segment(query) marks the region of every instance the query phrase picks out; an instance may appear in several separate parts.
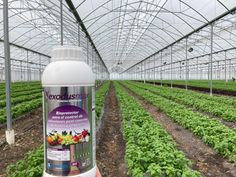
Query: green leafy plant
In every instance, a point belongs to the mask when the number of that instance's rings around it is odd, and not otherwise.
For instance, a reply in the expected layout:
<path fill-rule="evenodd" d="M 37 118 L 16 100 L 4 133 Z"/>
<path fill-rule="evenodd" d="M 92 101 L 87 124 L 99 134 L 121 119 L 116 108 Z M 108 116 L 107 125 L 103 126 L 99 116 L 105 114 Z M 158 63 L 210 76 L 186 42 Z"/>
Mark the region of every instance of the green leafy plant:
<path fill-rule="evenodd" d="M 174 121 L 193 132 L 193 133 L 201 138 L 207 144 L 211 146 L 220 154 L 227 158 L 236 163 L 236 131 L 227 127 L 216 120 L 210 118 L 197 112 L 194 112 L 193 110 L 171 100 L 150 92 L 142 88 L 137 87 L 129 83 L 125 83 L 126 86 L 139 95 L 144 98 L 157 107 L 162 111 L 170 118 Z"/>
<path fill-rule="evenodd" d="M 191 177 L 197 177 L 201 176 L 200 173 L 191 169 L 191 162 L 185 157 L 184 153 L 178 150 L 173 140 L 162 127 L 162 126 L 155 121 L 153 119 L 142 107 L 141 105 L 116 83 L 115 85 L 118 98 L 120 105 L 122 117 L 122 122 L 123 132 L 126 143 L 126 147 L 125 158 L 130 172 L 132 176 L 136 177 L 151 176 L 155 177 L 159 176 L 176 177 L 186 176 Z"/>
<path fill-rule="evenodd" d="M 234 82 L 226 82 L 223 80 L 213 80 L 213 89 L 224 90 L 236 91 L 236 83 Z M 188 80 L 187 82 L 188 86 L 200 87 L 205 88 L 209 88 L 209 81 L 207 80 Z M 173 80 L 172 83 L 176 85 L 185 85 L 185 80 Z M 162 83 L 170 86 L 171 80 L 162 80 Z M 161 83 L 161 80 L 151 80 L 147 82 L 150 82 Z"/>
<path fill-rule="evenodd" d="M 214 96 L 210 96 L 206 94 L 194 92 L 195 91 L 188 91 L 181 89 L 171 88 L 167 88 L 159 87 L 147 84 L 128 82 L 128 83 L 147 90 L 157 94 L 163 97 L 174 101 L 178 103 L 192 107 L 200 111 L 212 114 L 214 116 L 224 119 L 228 121 L 232 121 L 236 122 L 236 111 L 235 106 L 236 100 L 221 96 L 221 97 Z"/>
<path fill-rule="evenodd" d="M 101 87 L 96 91 L 96 99 L 95 97 L 96 103 L 95 101 L 96 107 L 96 121 L 98 122 L 101 115 L 102 110 L 104 105 L 105 97 L 106 94 L 109 88 L 110 84 L 109 82 L 104 82 L 106 83 L 103 83 Z"/>
<path fill-rule="evenodd" d="M 43 150 L 43 146 L 40 147 L 33 151 L 28 152 L 23 160 L 19 160 L 16 164 L 9 165 L 7 168 L 7 176 L 10 177 L 26 177 L 24 176 L 31 177 L 42 177 L 43 166 L 44 160 Z"/>

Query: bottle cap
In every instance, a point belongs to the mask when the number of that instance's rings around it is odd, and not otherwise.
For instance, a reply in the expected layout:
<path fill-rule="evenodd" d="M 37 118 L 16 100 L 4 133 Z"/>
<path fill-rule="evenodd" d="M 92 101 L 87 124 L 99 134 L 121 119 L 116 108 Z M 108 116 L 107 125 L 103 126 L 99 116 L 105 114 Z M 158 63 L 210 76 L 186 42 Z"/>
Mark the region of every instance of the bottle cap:
<path fill-rule="evenodd" d="M 81 47 L 75 46 L 57 46 L 53 48 L 52 53 L 52 61 L 61 61 L 72 60 L 81 61 L 85 61 L 85 56 L 83 52 L 83 49 Z"/>

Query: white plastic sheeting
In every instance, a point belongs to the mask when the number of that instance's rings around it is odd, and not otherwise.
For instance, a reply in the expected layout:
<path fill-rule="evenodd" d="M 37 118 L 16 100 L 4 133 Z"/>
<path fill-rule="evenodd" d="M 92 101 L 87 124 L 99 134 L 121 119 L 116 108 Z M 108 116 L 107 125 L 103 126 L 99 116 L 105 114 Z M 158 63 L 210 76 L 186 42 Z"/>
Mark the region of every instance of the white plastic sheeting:
<path fill-rule="evenodd" d="M 116 72 L 123 71 L 123 68 L 128 68 L 139 61 L 144 59 L 179 39 L 203 25 L 208 23 L 215 18 L 228 11 L 236 6 L 236 0 L 148 0 L 100 0 L 96 1 L 72 0 L 76 7 L 95 43 L 110 71 Z M 226 20 L 222 20 L 216 23 L 214 33 L 222 38 L 216 36 L 214 40 L 215 44 L 214 50 L 221 49 L 226 49 L 235 46 L 232 35 L 230 38 L 230 33 L 224 33 L 225 28 L 235 34 L 232 28 L 235 28 L 235 15 Z M 189 39 L 189 43 L 195 46 L 194 51 L 191 56 L 209 53 L 209 40 L 205 40 L 210 37 L 209 28 L 205 29 L 193 35 Z M 174 61 L 185 57 L 180 53 L 175 52 Z M 174 50 L 180 51 L 176 46 Z M 227 41 L 221 40 L 221 38 L 227 39 Z M 195 44 L 198 40 L 198 44 Z"/>
<path fill-rule="evenodd" d="M 80 26 L 74 16 L 70 11 L 67 3 L 63 0 L 63 11 L 62 15 L 63 21 L 63 25 L 61 24 L 60 1 L 58 0 L 51 0 L 47 1 L 43 0 L 9 0 L 9 33 L 11 52 L 12 80 L 38 80 L 44 67 L 50 62 L 50 59 L 52 47 L 61 44 L 61 26 L 63 29 L 63 41 L 64 45 L 80 45 L 84 50 L 85 54 L 87 57 L 86 61 L 90 64 L 96 74 L 98 79 L 103 79 L 107 78 L 107 72 L 106 68 L 103 64 L 101 59 L 94 50 L 89 42 L 88 42 L 84 32 L 82 32 Z M 4 38 L 3 27 L 3 16 L 0 14 L 0 79 L 4 79 L 4 53 L 3 42 Z M 0 0 L 0 13 L 3 14 L 3 0 Z"/>

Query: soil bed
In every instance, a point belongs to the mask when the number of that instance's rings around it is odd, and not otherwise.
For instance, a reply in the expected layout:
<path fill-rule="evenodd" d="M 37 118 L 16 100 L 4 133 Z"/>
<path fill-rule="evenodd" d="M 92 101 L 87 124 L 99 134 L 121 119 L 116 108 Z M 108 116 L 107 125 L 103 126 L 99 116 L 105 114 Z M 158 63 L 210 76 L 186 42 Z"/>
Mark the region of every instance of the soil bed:
<path fill-rule="evenodd" d="M 0 175 L 1 177 L 6 176 L 5 172 L 7 165 L 17 162 L 19 160 L 23 159 L 25 155 L 28 151 L 32 150 L 40 146 L 43 142 L 43 125 L 42 110 L 43 109 L 39 108 L 35 110 L 24 116 L 22 116 L 22 118 L 18 120 L 13 122 L 13 128 L 15 132 L 15 144 L 10 146 L 5 141 L 5 128 L 1 127 L 0 132 L 0 151 L 2 155 L 0 157 Z"/>
<path fill-rule="evenodd" d="M 125 142 L 124 142 L 121 130 L 121 117 L 119 113 L 119 108 L 113 84 L 111 83 L 110 87 L 105 103 L 104 113 L 100 130 L 98 133 L 99 139 L 99 141 L 97 145 L 97 164 L 103 177 L 127 177 L 127 169 L 124 161 L 125 147 Z"/>
<path fill-rule="evenodd" d="M 236 167 L 226 159 L 219 155 L 211 148 L 203 143 L 200 139 L 195 136 L 189 131 L 185 129 L 177 124 L 171 121 L 165 114 L 161 112 L 153 105 L 126 87 L 124 86 L 130 94 L 138 100 L 141 104 L 150 114 L 150 115 L 160 123 L 172 137 L 175 141 L 179 149 L 183 151 L 186 155 L 193 163 L 193 169 L 195 169 L 202 173 L 203 176 L 208 177 L 236 177 Z"/>
<path fill-rule="evenodd" d="M 199 109 L 195 108 L 192 106 L 184 104 L 179 101 L 178 101 L 171 99 L 169 100 L 173 100 L 171 101 L 175 102 L 184 106 L 187 108 L 191 109 L 192 111 L 197 112 L 204 115 L 209 117 L 210 118 L 218 120 L 220 122 L 230 128 L 236 128 L 236 122 L 233 122 L 225 120 L 221 117 L 219 117 L 215 116 L 210 113 L 198 110 Z M 144 89 L 147 90 L 151 93 L 158 95 L 156 92 L 148 90 L 149 89 Z M 167 97 L 161 96 L 164 98 L 168 99 Z"/>

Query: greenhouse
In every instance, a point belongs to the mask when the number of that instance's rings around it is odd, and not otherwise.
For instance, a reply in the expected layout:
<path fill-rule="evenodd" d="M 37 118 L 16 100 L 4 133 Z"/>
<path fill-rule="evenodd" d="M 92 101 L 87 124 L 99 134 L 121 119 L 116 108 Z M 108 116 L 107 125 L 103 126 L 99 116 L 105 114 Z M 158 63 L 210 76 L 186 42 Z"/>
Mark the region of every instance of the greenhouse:
<path fill-rule="evenodd" d="M 59 176 L 88 177 L 217 177 L 236 177 L 236 17 L 236 0 L 230 0 L 34 0 L 0 0 L 0 150 L 0 177 L 55 177 Z"/>

